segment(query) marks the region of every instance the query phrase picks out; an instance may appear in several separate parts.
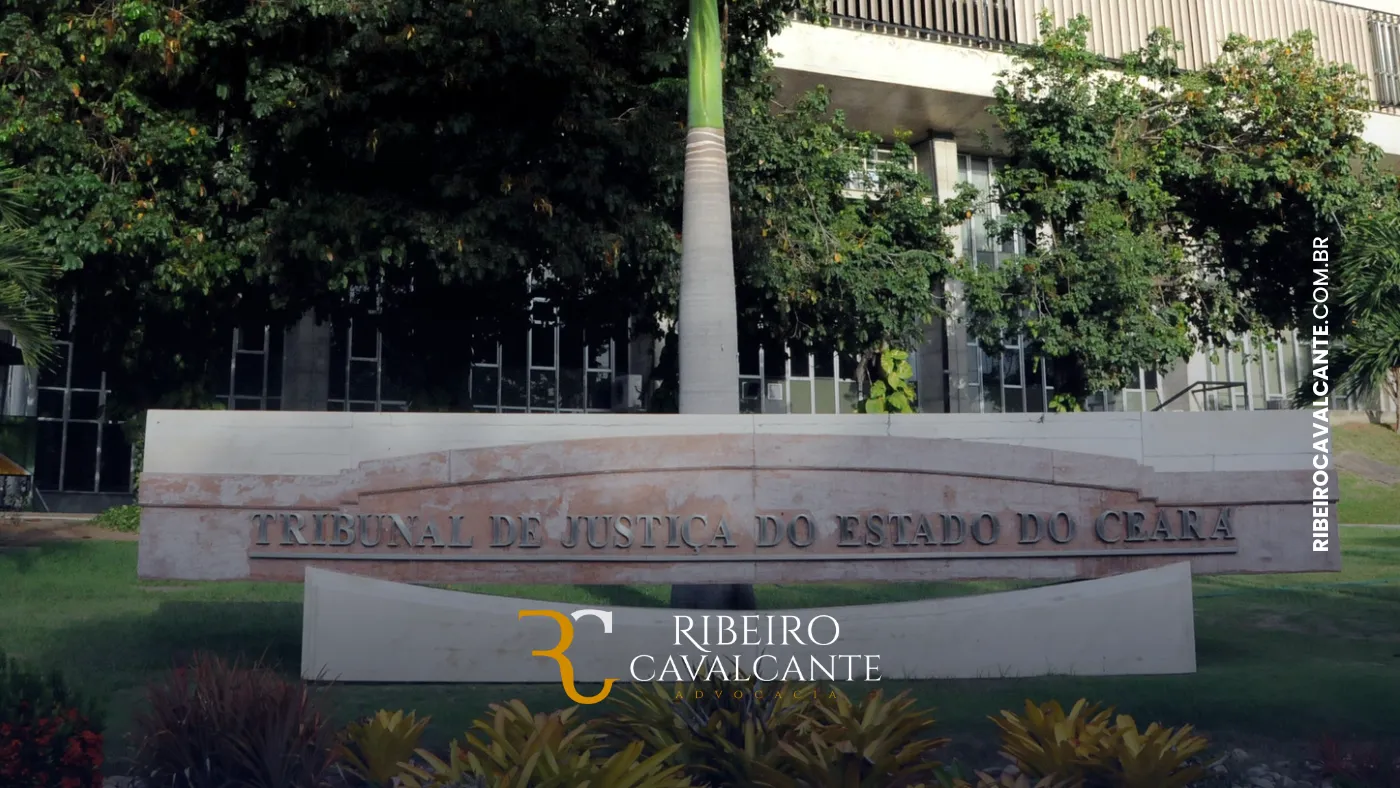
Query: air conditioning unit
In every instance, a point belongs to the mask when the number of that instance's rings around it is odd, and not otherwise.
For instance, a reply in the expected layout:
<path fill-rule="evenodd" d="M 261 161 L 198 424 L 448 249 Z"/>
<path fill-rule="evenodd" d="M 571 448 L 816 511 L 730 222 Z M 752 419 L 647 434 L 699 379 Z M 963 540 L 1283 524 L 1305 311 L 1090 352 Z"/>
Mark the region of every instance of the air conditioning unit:
<path fill-rule="evenodd" d="M 1287 409 L 1287 401 L 1281 396 L 1272 396 L 1267 400 L 1267 404 L 1266 406 L 1268 410 L 1276 410 Z"/>
<path fill-rule="evenodd" d="M 641 375 L 615 375 L 612 379 L 612 411 L 634 411 L 643 409 L 642 393 L 643 379 Z"/>

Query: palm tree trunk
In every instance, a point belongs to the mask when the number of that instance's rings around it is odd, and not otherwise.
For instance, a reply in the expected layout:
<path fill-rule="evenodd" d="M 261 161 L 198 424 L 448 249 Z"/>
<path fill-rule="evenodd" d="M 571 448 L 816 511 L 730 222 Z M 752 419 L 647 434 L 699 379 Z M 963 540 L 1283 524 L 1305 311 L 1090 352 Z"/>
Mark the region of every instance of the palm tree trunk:
<path fill-rule="evenodd" d="M 681 276 L 677 329 L 679 348 L 679 411 L 683 414 L 735 414 L 739 413 L 737 313 L 726 152 L 723 121 L 722 56 L 717 0 L 691 0 L 689 35 L 689 125 L 685 158 Z M 755 609 L 753 588 L 745 585 L 680 585 L 672 587 L 671 604 L 678 609 Z"/>

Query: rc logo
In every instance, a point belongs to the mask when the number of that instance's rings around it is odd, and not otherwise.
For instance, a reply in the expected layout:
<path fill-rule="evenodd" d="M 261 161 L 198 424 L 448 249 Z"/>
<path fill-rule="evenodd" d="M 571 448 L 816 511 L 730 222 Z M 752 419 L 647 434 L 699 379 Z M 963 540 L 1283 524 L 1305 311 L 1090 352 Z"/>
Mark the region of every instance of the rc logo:
<path fill-rule="evenodd" d="M 540 616 L 553 619 L 559 626 L 560 638 L 552 649 L 531 651 L 532 656 L 549 657 L 558 664 L 563 688 L 569 698 L 578 704 L 589 705 L 601 702 L 608 696 L 616 680 L 612 678 L 604 679 L 602 691 L 592 696 L 582 696 L 575 687 L 574 666 L 566 654 L 574 638 L 574 622 L 587 617 L 597 618 L 602 623 L 605 634 L 612 634 L 613 616 L 611 611 L 592 609 L 584 609 L 573 612 L 569 617 L 555 610 L 519 610 L 518 620 L 530 616 Z"/>

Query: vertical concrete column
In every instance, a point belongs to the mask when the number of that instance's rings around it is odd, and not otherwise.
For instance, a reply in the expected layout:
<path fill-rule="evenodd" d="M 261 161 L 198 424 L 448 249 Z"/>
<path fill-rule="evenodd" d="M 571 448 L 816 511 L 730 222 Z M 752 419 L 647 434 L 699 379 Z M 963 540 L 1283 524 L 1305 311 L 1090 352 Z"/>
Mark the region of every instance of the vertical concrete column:
<path fill-rule="evenodd" d="M 968 397 L 966 385 L 969 373 L 970 359 L 966 330 L 960 318 L 962 314 L 961 283 L 951 281 L 944 284 L 944 297 L 949 310 L 949 317 L 935 322 L 928 330 L 926 344 L 929 363 L 921 370 L 920 391 L 921 406 L 924 412 L 965 412 L 975 409 L 975 403 Z M 959 185 L 958 168 L 958 145 L 951 135 L 936 135 L 929 142 L 929 171 L 938 199 L 947 200 L 954 196 Z M 962 229 L 959 224 L 947 229 L 955 255 L 962 255 Z M 923 394 L 926 386 L 937 395 L 926 402 Z"/>
<path fill-rule="evenodd" d="M 285 332 L 282 372 L 283 377 L 282 409 L 294 411 L 325 411 L 327 407 L 331 361 L 331 337 L 332 327 L 329 322 L 318 323 L 314 312 L 308 312 Z"/>

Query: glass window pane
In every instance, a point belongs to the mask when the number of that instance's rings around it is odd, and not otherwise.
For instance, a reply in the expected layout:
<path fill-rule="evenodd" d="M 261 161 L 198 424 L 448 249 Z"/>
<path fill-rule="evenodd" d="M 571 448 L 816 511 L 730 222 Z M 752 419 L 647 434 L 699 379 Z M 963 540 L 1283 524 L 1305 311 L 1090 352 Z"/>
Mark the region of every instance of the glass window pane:
<path fill-rule="evenodd" d="M 100 492 L 126 493 L 131 491 L 131 450 L 121 426 L 116 424 L 108 424 L 103 429 L 103 438 L 101 466 Z"/>
<path fill-rule="evenodd" d="M 1021 354 L 1019 350 L 1010 350 L 1003 354 L 1001 361 L 1002 367 L 1002 378 L 1007 386 L 1022 385 Z"/>
<path fill-rule="evenodd" d="M 63 426 L 61 422 L 46 422 L 38 422 L 36 443 L 35 485 L 42 490 L 58 490 Z"/>
<path fill-rule="evenodd" d="M 267 337 L 266 327 L 248 326 L 237 331 L 238 337 L 238 349 L 248 351 L 264 351 Z"/>
<path fill-rule="evenodd" d="M 1131 412 L 1137 412 L 1143 410 L 1143 396 L 1141 390 L 1126 390 L 1124 393 L 1124 410 Z"/>
<path fill-rule="evenodd" d="M 501 362 L 504 366 L 524 368 L 528 357 L 526 352 L 528 336 L 527 331 L 511 330 L 501 339 Z"/>
<path fill-rule="evenodd" d="M 378 358 L 378 333 L 373 322 L 367 319 L 362 318 L 352 321 L 350 343 L 353 355 L 358 358 Z"/>
<path fill-rule="evenodd" d="M 856 384 L 852 381 L 844 381 L 840 383 L 840 404 L 841 412 L 846 413 L 856 413 L 859 399 L 859 392 Z"/>
<path fill-rule="evenodd" d="M 371 401 L 352 401 L 349 406 L 349 410 L 352 412 L 376 412 L 377 408 L 375 403 Z"/>
<path fill-rule="evenodd" d="M 1228 359 L 1229 380 L 1234 381 L 1241 382 L 1245 380 L 1244 374 L 1243 357 L 1242 352 L 1234 350 L 1227 351 Z"/>
<path fill-rule="evenodd" d="M 613 407 L 612 384 L 612 375 L 608 372 L 587 372 L 588 398 L 587 407 L 592 410 L 609 410 Z"/>
<path fill-rule="evenodd" d="M 1289 342 L 1282 345 L 1281 350 L 1284 366 L 1285 396 L 1290 396 L 1299 383 L 1298 374 L 1298 365 L 1293 343 Z"/>
<path fill-rule="evenodd" d="M 550 411 L 557 410 L 559 406 L 556 376 L 556 372 L 552 370 L 531 370 L 530 375 L 530 400 L 529 405 L 532 411 Z"/>
<path fill-rule="evenodd" d="M 766 378 L 781 380 L 786 376 L 786 349 L 780 344 L 768 343 L 764 349 L 763 373 Z"/>
<path fill-rule="evenodd" d="M 1045 389 L 1039 384 L 1039 375 L 1032 375 L 1032 383 L 1026 390 L 1026 396 L 1025 400 L 1027 412 L 1042 413 L 1047 411 L 1047 398 Z"/>
<path fill-rule="evenodd" d="M 553 368 L 555 364 L 555 349 L 556 329 L 551 326 L 536 325 L 529 331 L 531 344 L 531 366 L 537 368 Z"/>
<path fill-rule="evenodd" d="M 828 352 L 816 352 L 814 355 L 814 375 L 820 377 L 825 377 L 830 378 L 835 376 L 835 369 L 836 365 L 835 354 Z"/>
<path fill-rule="evenodd" d="M 810 361 L 808 349 L 798 344 L 794 344 L 790 349 L 791 367 L 790 375 L 796 377 L 808 377 L 810 374 Z"/>
<path fill-rule="evenodd" d="M 79 420 L 97 420 L 100 415 L 100 396 L 98 392 L 80 391 L 74 391 L 70 393 L 69 418 Z"/>
<path fill-rule="evenodd" d="M 564 409 L 579 410 L 585 408 L 584 383 L 584 372 L 580 369 L 564 369 L 559 372 L 560 386 L 560 407 Z"/>
<path fill-rule="evenodd" d="M 839 356 L 839 377 L 843 380 L 853 380 L 855 376 L 855 361 L 851 356 Z"/>
<path fill-rule="evenodd" d="M 67 371 L 66 367 L 68 355 L 71 349 L 71 344 L 66 342 L 56 342 L 54 348 L 52 362 L 39 370 L 37 385 L 41 387 L 56 387 L 61 388 L 66 386 Z"/>
<path fill-rule="evenodd" d="M 760 343 L 750 339 L 741 339 L 739 343 L 740 369 L 740 375 L 760 375 L 759 360 L 759 353 Z"/>
<path fill-rule="evenodd" d="M 49 389 L 40 389 L 37 394 L 37 415 L 41 418 L 50 418 L 59 419 L 63 418 L 64 394 L 63 390 Z"/>
<path fill-rule="evenodd" d="M 471 401 L 474 406 L 494 409 L 498 406 L 497 397 L 497 387 L 499 379 L 499 370 L 493 367 L 478 367 L 471 369 Z"/>
<path fill-rule="evenodd" d="M 350 400 L 362 400 L 373 401 L 377 399 L 377 366 L 375 362 L 369 361 L 352 361 L 350 367 L 349 396 Z M 248 393 L 257 393 L 255 390 Z"/>
<path fill-rule="evenodd" d="M 838 412 L 837 405 L 837 386 L 834 378 L 825 377 L 814 379 L 815 407 L 815 413 L 824 414 L 833 414 Z"/>
<path fill-rule="evenodd" d="M 236 366 L 234 370 L 234 396 L 261 396 L 263 381 L 263 358 L 261 354 L 239 353 L 236 358 Z"/>
<path fill-rule="evenodd" d="M 76 388 L 87 388 L 96 389 L 101 387 L 103 383 L 103 377 L 99 358 L 89 347 L 78 347 L 73 350 L 73 364 L 71 376 L 71 387 Z"/>
<path fill-rule="evenodd" d="M 1280 355 L 1278 345 L 1273 345 L 1265 355 L 1264 365 L 1267 384 L 1267 393 L 1280 396 L 1283 392 L 1279 369 L 1280 365 Z"/>
<path fill-rule="evenodd" d="M 94 423 L 68 423 L 63 489 L 74 491 L 94 491 L 96 482 L 98 426 Z"/>
<path fill-rule="evenodd" d="M 523 358 L 521 364 L 507 366 L 500 371 L 501 379 L 501 407 L 523 408 L 527 405 L 526 390 L 526 372 L 523 368 Z"/>
<path fill-rule="evenodd" d="M 757 379 L 740 379 L 740 414 L 752 414 L 761 413 L 762 382 Z"/>
<path fill-rule="evenodd" d="M 791 405 L 790 413 L 805 414 L 813 412 L 812 400 L 813 392 L 812 384 L 807 380 L 790 380 Z"/>
<path fill-rule="evenodd" d="M 566 326 L 561 326 L 558 331 L 559 345 L 559 357 L 558 362 L 561 369 L 576 369 L 580 370 L 586 365 L 586 361 L 584 349 L 585 343 L 582 329 Z"/>
<path fill-rule="evenodd" d="M 1025 392 L 1020 388 L 1008 387 L 1004 389 L 1004 412 L 1011 413 L 1022 413 L 1026 411 L 1025 402 Z"/>
<path fill-rule="evenodd" d="M 612 369 L 611 355 L 612 343 L 600 333 L 597 338 L 588 337 L 589 341 L 588 350 L 588 367 L 595 369 Z"/>

